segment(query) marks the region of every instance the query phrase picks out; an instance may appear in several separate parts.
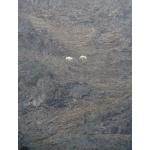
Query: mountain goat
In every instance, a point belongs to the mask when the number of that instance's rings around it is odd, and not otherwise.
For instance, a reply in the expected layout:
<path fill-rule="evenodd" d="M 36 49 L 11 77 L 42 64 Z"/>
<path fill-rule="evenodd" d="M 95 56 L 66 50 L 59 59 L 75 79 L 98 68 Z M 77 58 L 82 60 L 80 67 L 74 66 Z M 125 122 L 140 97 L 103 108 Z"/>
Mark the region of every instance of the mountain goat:
<path fill-rule="evenodd" d="M 82 55 L 82 56 L 79 57 L 79 59 L 84 60 L 88 59 L 87 58 L 87 57 Z"/>
<path fill-rule="evenodd" d="M 66 57 L 67 62 L 68 61 L 72 61 L 73 59 L 73 58 L 69 56 L 70 57 Z"/>

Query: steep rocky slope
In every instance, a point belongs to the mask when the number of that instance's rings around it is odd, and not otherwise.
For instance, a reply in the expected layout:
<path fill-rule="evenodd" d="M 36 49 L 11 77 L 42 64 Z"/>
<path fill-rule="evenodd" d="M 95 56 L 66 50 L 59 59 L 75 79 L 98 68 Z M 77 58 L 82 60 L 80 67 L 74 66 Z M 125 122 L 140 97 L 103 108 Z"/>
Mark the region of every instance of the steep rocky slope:
<path fill-rule="evenodd" d="M 19 70 L 18 76 L 19 93 L 18 97 L 19 113 L 18 119 L 19 123 L 19 147 L 26 146 L 33 150 L 73 150 L 132 150 L 132 90 L 132 34 L 131 30 L 132 20 L 131 0 L 67 0 L 19 0 L 18 36 L 19 56 L 18 58 L 19 62 L 18 66 Z M 88 60 L 82 61 L 78 59 L 80 55 L 86 55 Z M 65 61 L 65 56 L 71 56 L 75 59 L 70 62 Z"/>

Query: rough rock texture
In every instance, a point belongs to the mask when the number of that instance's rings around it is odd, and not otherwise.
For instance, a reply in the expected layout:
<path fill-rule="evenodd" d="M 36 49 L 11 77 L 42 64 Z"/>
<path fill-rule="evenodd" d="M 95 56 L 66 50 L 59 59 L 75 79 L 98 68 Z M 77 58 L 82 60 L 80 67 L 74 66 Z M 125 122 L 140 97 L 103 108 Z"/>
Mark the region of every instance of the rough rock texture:
<path fill-rule="evenodd" d="M 19 122 L 18 143 L 20 149 L 39 150 L 132 150 L 132 9 L 131 0 L 47 0 L 18 0 L 19 7 L 18 24 L 19 69 L 18 86 L 19 95 L 18 96 L 19 114 L 18 118 Z M 69 56 L 74 57 L 73 61 L 66 61 L 64 57 Z M 79 60 L 80 55 L 86 55 L 88 60 Z"/>

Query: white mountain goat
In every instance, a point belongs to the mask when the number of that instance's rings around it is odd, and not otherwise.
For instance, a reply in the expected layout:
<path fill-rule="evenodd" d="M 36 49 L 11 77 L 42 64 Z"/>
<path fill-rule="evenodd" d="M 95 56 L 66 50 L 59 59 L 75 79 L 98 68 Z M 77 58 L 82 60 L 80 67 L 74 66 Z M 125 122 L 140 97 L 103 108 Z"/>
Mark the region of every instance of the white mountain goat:
<path fill-rule="evenodd" d="M 73 58 L 69 56 L 70 57 L 66 57 L 67 62 L 68 61 L 72 61 L 73 59 Z"/>
<path fill-rule="evenodd" d="M 84 60 L 88 59 L 87 58 L 86 56 L 81 55 L 79 58 L 79 59 Z"/>

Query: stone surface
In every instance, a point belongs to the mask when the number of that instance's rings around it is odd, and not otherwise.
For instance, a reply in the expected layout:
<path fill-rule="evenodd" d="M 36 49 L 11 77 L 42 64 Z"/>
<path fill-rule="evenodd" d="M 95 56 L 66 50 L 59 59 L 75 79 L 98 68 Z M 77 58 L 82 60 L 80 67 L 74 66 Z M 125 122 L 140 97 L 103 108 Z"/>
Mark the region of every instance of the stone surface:
<path fill-rule="evenodd" d="M 18 18 L 18 38 L 19 56 L 18 60 L 19 64 L 18 85 L 18 93 L 19 141 L 19 148 L 26 146 L 31 150 L 74 150 L 132 150 L 132 56 L 132 9 L 131 0 L 67 0 L 18 0 L 19 11 Z M 87 61 L 78 60 L 81 55 L 87 56 Z M 65 60 L 67 56 L 74 57 L 73 61 L 71 62 Z"/>

